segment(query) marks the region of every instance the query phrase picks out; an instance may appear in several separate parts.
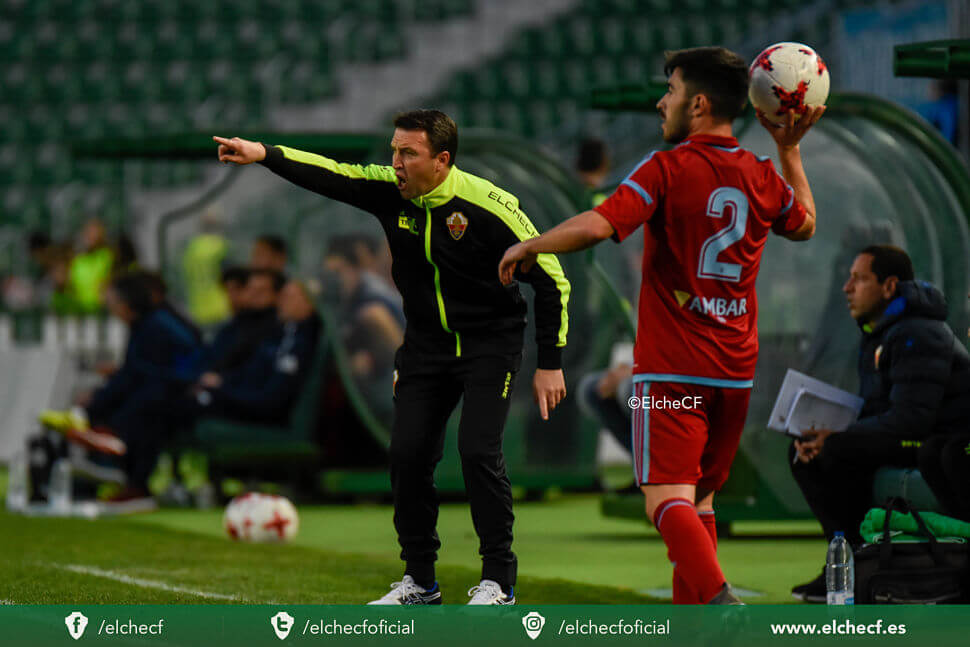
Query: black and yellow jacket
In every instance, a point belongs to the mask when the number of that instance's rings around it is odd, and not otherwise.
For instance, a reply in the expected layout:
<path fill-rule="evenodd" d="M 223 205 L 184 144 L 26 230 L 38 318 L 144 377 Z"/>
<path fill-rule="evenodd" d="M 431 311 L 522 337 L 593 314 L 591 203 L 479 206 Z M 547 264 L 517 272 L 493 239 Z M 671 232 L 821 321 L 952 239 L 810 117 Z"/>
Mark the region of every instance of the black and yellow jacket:
<path fill-rule="evenodd" d="M 519 207 L 517 198 L 485 180 L 452 167 L 444 182 L 426 195 L 405 201 L 397 189 L 395 172 L 390 166 L 342 164 L 322 156 L 289 148 L 268 146 L 264 166 L 295 184 L 377 215 L 387 237 L 393 259 L 392 276 L 402 296 L 406 320 L 405 345 L 421 353 L 467 357 L 492 354 L 513 355 L 521 353 L 527 308 L 516 284 L 503 287 L 498 278 L 498 264 L 507 248 L 517 242 L 540 235 Z M 531 271 L 516 277 L 531 284 L 535 291 L 535 314 L 539 369 L 561 368 L 561 349 L 565 346 L 568 323 L 567 306 L 570 286 L 555 255 L 541 254 Z"/>

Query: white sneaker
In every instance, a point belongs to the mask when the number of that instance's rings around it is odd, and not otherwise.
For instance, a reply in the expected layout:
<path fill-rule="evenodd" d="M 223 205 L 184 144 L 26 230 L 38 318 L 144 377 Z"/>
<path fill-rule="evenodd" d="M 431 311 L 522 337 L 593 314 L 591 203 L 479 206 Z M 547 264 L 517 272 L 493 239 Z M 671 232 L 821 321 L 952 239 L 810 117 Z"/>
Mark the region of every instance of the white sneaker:
<path fill-rule="evenodd" d="M 391 591 L 379 599 L 369 602 L 368 605 L 438 605 L 442 604 L 442 597 L 437 582 L 430 591 L 416 584 L 411 575 L 404 575 L 402 581 L 393 583 L 391 587 Z"/>
<path fill-rule="evenodd" d="M 490 580 L 482 580 L 480 584 L 469 589 L 468 594 L 471 598 L 468 605 L 515 605 L 515 600 L 514 595 L 505 595 L 500 586 L 497 582 Z"/>

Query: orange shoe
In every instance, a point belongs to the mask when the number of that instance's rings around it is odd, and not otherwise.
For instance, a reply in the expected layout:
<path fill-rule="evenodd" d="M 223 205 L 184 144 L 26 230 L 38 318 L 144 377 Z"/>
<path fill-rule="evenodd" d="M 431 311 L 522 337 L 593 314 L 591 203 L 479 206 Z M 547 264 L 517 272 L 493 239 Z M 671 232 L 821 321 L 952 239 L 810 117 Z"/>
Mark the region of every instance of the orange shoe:
<path fill-rule="evenodd" d="M 124 456 L 127 452 L 127 446 L 121 439 L 109 433 L 102 431 L 90 430 L 68 429 L 64 432 L 67 439 L 88 449 L 101 453 L 116 456 Z"/>

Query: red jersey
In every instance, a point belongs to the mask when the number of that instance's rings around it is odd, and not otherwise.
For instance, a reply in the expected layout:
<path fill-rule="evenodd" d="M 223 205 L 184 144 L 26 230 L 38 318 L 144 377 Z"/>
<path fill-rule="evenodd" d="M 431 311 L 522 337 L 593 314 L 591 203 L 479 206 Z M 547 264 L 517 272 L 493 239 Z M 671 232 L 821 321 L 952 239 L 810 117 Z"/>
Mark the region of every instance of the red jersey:
<path fill-rule="evenodd" d="M 633 374 L 650 381 L 674 381 L 726 387 L 751 387 L 758 355 L 756 284 L 762 251 L 770 230 L 778 234 L 792 233 L 803 224 L 807 214 L 771 161 L 740 148 L 735 138 L 696 134 L 670 151 L 654 152 L 644 159 L 605 202 L 595 208 L 614 227 L 616 240 L 621 241 L 643 224 L 645 229 L 638 325 Z"/>

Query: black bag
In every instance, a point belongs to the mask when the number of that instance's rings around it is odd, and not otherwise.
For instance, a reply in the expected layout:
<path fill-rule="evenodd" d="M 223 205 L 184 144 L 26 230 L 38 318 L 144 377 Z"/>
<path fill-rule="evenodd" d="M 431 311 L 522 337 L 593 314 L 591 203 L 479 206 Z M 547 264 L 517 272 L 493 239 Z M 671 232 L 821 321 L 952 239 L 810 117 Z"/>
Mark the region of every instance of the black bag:
<path fill-rule="evenodd" d="M 967 602 L 970 598 L 970 550 L 967 543 L 941 542 L 934 537 L 917 511 L 903 498 L 893 498 L 887 501 L 884 529 L 880 542 L 863 546 L 855 555 L 855 604 L 930 604 Z M 894 511 L 913 514 L 919 532 L 927 541 L 916 543 L 893 543 L 890 536 L 890 519 Z"/>

